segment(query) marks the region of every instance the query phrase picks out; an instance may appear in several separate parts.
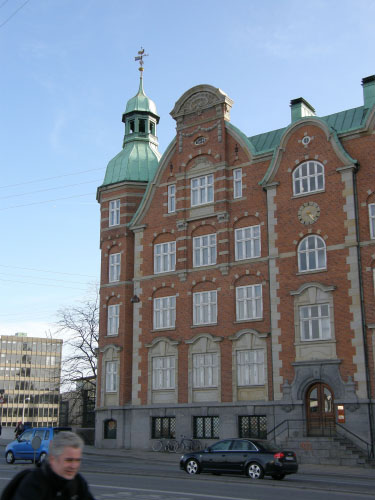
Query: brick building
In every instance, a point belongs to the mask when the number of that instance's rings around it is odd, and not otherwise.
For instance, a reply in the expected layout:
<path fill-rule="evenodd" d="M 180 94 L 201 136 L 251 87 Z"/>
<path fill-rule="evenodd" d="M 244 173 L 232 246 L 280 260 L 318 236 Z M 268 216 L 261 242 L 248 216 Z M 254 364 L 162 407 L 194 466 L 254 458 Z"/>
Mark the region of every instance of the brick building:
<path fill-rule="evenodd" d="M 373 442 L 374 410 L 369 403 L 374 396 L 375 308 L 375 75 L 362 80 L 364 101 L 359 107 L 320 118 L 303 98 L 291 100 L 291 122 L 284 128 L 250 137 L 230 123 L 231 99 L 219 89 L 203 84 L 187 90 L 176 103 L 171 113 L 176 122 L 176 135 L 161 158 L 157 150 L 156 128 L 159 120 L 155 105 L 144 93 L 141 73 L 139 92 L 128 102 L 123 118 L 125 133 L 123 150 L 109 162 L 103 184 L 98 189 L 98 200 L 101 206 L 101 304 L 96 439 L 97 446 L 149 448 L 151 438 L 187 435 L 207 441 L 236 436 L 275 437 L 275 426 L 282 433 L 288 427 L 305 436 L 351 433 L 357 444 Z"/>

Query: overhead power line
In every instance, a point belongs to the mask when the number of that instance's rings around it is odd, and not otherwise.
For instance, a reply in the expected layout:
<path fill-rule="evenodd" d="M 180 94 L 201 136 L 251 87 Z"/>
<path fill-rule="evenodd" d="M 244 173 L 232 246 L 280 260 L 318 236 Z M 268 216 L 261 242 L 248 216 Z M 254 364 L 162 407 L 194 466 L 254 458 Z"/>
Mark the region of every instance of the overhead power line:
<path fill-rule="evenodd" d="M 84 173 L 95 171 L 99 171 L 105 170 L 105 166 L 100 168 L 92 169 L 82 171 L 78 171 L 74 172 L 51 177 L 36 179 L 19 183 L 4 185 L 5 186 L 0 186 L 0 189 L 3 189 L 12 187 L 16 187 L 21 185 L 30 184 L 38 182 L 42 182 L 50 180 L 52 180 L 69 176 L 78 175 Z"/>
<path fill-rule="evenodd" d="M 22 8 L 26 6 L 26 4 L 31 0 L 27 0 L 17 9 L 4 21 L 0 24 L 0 28 L 1 28 L 11 20 Z"/>
<path fill-rule="evenodd" d="M 41 272 L 54 274 L 58 274 L 76 276 L 87 277 L 94 278 L 98 278 L 97 276 L 89 275 L 74 273 L 70 273 L 58 271 L 46 270 L 41 269 L 24 267 L 16 266 L 12 266 L 0 264 L 0 267 L 25 270 Z"/>
<path fill-rule="evenodd" d="M 14 274 L 4 273 L 0 272 L 0 276 L 18 277 L 23 278 L 33 279 L 37 278 L 39 280 L 46 280 L 51 281 L 68 283 L 80 285 L 85 285 L 89 283 L 90 282 L 79 282 L 67 280 L 58 279 L 54 278 L 50 278 L 38 276 L 30 276 L 22 274 Z"/>
<path fill-rule="evenodd" d="M 38 283 L 21 281 L 15 280 L 11 280 L 0 278 L 0 281 L 10 282 L 15 283 L 19 283 L 31 285 L 44 286 L 59 288 L 67 288 L 77 290 L 85 290 L 84 288 L 80 287 L 72 287 L 60 285 L 55 285 L 47 283 Z"/>
<path fill-rule="evenodd" d="M 3 199 L 18 197 L 38 193 L 55 190 L 69 188 L 69 187 L 73 187 L 85 184 L 94 183 L 100 182 L 100 180 L 92 180 L 90 181 L 85 181 L 80 183 L 76 183 L 68 185 L 60 186 L 49 188 L 42 189 L 24 193 L 14 194 L 0 197 L 0 200 Z"/>
<path fill-rule="evenodd" d="M 67 197 L 60 198 L 35 202 L 25 204 L 9 206 L 9 207 L 0 208 L 0 211 L 23 207 L 35 205 L 48 203 L 52 203 L 52 202 L 65 200 L 75 198 L 87 196 L 94 196 L 94 193 L 85 193 L 87 194 L 74 195 Z"/>

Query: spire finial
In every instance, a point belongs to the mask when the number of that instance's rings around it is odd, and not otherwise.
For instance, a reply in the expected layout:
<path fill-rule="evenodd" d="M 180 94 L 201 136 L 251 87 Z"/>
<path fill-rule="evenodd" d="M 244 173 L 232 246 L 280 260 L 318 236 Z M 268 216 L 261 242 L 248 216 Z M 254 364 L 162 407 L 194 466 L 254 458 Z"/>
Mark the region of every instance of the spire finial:
<path fill-rule="evenodd" d="M 140 66 L 138 68 L 141 73 L 141 79 L 142 77 L 142 72 L 144 71 L 143 64 L 144 64 L 143 57 L 149 56 L 147 55 L 149 54 L 145 54 L 145 51 L 143 47 L 140 48 L 142 49 L 138 51 L 138 56 L 135 57 L 135 61 L 139 61 Z"/>

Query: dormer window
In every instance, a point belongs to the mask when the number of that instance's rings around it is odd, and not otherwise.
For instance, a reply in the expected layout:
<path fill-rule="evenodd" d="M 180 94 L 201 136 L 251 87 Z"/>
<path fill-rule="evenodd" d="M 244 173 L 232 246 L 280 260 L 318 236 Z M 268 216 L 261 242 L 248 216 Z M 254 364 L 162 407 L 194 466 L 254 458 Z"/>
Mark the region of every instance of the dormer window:
<path fill-rule="evenodd" d="M 131 134 L 135 132 L 135 124 L 134 120 L 131 120 L 129 123 L 129 133 L 131 133 Z"/>
<path fill-rule="evenodd" d="M 205 143 L 207 139 L 205 137 L 201 136 L 197 138 L 194 142 L 195 145 L 200 145 Z"/>
<path fill-rule="evenodd" d="M 150 121 L 149 124 L 149 133 L 153 135 L 155 135 L 155 123 L 152 121 Z"/>

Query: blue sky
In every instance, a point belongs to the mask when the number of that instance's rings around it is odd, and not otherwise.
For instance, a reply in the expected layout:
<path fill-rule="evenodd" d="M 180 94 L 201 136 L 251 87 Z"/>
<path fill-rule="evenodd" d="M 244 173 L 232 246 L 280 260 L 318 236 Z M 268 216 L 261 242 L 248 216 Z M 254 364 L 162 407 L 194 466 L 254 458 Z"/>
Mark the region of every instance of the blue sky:
<path fill-rule="evenodd" d="M 121 116 L 127 101 L 137 92 L 139 75 L 134 57 L 142 45 L 146 50 L 144 81 L 145 92 L 155 101 L 161 119 L 158 128 L 159 148 L 162 153 L 174 136 L 175 124 L 169 114 L 178 98 L 192 86 L 205 83 L 222 88 L 234 101 L 230 121 L 249 136 L 286 126 L 290 120 L 289 100 L 303 96 L 321 116 L 362 105 L 361 78 L 375 74 L 375 0 L 315 0 L 310 3 L 292 0 L 231 0 L 190 0 L 186 2 L 167 0 L 135 2 L 120 0 L 0 0 L 0 163 L 0 223 L 2 238 L 0 266 L 0 335 L 26 331 L 29 335 L 44 336 L 46 331 L 54 331 L 57 309 L 76 304 L 86 297 L 99 277 L 100 265 L 99 238 L 99 207 L 96 201 L 96 187 L 102 183 L 108 161 L 120 151 L 124 132 Z"/>

